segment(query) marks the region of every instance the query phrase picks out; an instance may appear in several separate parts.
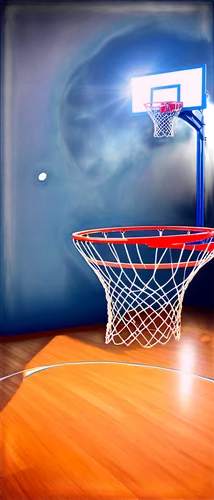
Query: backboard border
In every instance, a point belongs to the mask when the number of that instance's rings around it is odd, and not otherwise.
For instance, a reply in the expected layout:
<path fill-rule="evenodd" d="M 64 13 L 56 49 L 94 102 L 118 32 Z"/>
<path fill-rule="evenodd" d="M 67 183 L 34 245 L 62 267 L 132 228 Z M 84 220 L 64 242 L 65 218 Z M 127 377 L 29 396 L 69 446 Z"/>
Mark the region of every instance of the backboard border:
<path fill-rule="evenodd" d="M 153 99 L 153 94 L 155 90 L 158 90 L 172 88 L 177 88 L 177 99 L 173 99 L 174 101 L 176 100 L 180 102 L 180 84 L 177 84 L 173 85 L 168 85 L 156 87 L 151 87 L 150 94 L 150 102 L 154 102 L 158 100 L 159 102 L 159 99 Z"/>

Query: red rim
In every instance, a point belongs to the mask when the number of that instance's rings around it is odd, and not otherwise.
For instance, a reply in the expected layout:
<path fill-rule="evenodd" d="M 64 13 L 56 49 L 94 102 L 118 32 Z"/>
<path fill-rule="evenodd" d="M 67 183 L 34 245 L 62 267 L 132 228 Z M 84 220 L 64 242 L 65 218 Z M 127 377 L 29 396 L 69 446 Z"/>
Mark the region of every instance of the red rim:
<path fill-rule="evenodd" d="M 183 244 L 197 242 L 197 247 L 201 246 L 199 242 L 214 237 L 214 228 L 182 226 L 134 226 L 130 227 L 102 228 L 98 229 L 86 230 L 73 233 L 72 236 L 74 240 L 86 242 L 106 244 L 143 244 L 153 248 L 178 248 Z M 94 237 L 93 234 L 119 232 L 124 233 L 128 231 L 142 231 L 148 231 L 155 230 L 160 231 L 164 230 L 175 231 L 189 231 L 194 233 L 192 234 L 179 234 L 162 236 L 126 237 L 117 238 L 101 237 Z"/>
<path fill-rule="evenodd" d="M 116 262 L 104 261 L 92 259 L 87 259 L 91 264 L 95 264 L 99 266 L 110 267 L 110 268 L 137 269 L 153 270 L 157 267 L 159 269 L 171 269 L 193 267 L 200 264 L 201 263 L 196 261 L 173 263 L 145 264 L 135 263 L 129 264 L 131 263 L 126 263 L 122 262 L 120 263 Z"/>
<path fill-rule="evenodd" d="M 150 109 L 154 109 L 156 108 L 160 109 L 160 106 L 163 106 L 169 104 L 176 104 L 177 106 L 177 108 L 172 111 L 181 110 L 183 106 L 183 102 L 177 101 L 166 101 L 164 102 L 149 102 L 144 104 L 145 107 Z"/>

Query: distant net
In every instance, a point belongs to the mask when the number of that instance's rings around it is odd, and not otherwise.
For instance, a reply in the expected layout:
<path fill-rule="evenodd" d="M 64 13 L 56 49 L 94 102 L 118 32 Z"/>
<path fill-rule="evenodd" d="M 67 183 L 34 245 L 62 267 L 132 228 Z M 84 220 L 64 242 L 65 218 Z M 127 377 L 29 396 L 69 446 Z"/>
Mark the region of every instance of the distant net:
<path fill-rule="evenodd" d="M 179 114 L 182 109 L 183 103 L 175 101 L 168 102 L 151 102 L 145 104 L 146 109 L 154 124 L 154 137 L 174 137 L 174 128 L 177 118 Z"/>
<path fill-rule="evenodd" d="M 136 228 L 114 228 L 80 232 L 72 235 L 75 246 L 99 279 L 104 288 L 106 297 L 108 318 L 105 341 L 109 343 L 130 345 L 134 341 L 138 342 L 141 346 L 149 348 L 159 343 L 165 344 L 174 336 L 178 341 L 180 337 L 182 305 L 184 294 L 189 284 L 200 269 L 214 257 L 214 229 L 165 227 L 161 229 L 154 227 L 140 227 Z"/>

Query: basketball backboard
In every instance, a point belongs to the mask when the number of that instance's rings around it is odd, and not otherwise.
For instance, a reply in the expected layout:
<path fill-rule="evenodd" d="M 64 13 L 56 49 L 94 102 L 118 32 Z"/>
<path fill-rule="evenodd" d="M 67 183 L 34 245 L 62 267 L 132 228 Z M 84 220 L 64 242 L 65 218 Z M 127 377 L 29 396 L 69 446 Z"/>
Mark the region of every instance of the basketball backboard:
<path fill-rule="evenodd" d="M 189 110 L 206 109 L 206 65 L 202 65 L 200 66 L 184 69 L 158 73 L 142 76 L 135 77 L 131 79 L 132 95 L 132 113 L 147 113 L 144 104 L 150 102 L 179 101 L 183 102 L 183 110 Z"/>

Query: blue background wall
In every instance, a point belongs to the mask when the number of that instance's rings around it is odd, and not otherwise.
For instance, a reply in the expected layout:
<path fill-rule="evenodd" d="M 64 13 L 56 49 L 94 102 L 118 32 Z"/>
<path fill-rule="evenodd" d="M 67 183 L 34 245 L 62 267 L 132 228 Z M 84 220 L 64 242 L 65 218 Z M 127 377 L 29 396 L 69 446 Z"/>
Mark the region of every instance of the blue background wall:
<path fill-rule="evenodd" d="M 3 101 L 2 239 L 2 273 L 1 277 L 2 309 L 2 334 L 7 335 L 61 327 L 106 322 L 106 308 L 104 292 L 96 277 L 77 252 L 71 241 L 71 232 L 82 229 L 119 225 L 152 224 L 195 225 L 196 133 L 185 123 L 179 119 L 175 138 L 159 140 L 153 138 L 153 126 L 149 117 L 131 115 L 130 78 L 135 75 L 203 64 L 208 65 L 207 86 L 210 102 L 213 106 L 213 32 L 211 3 L 105 3 L 56 3 L 8 5 L 4 12 Z M 210 262 L 194 280 L 185 296 L 185 303 L 190 305 L 214 307 L 213 283 L 214 267 Z M 214 226 L 214 178 L 212 140 L 209 132 L 206 154 L 206 226 Z M 47 181 L 38 182 L 39 172 L 47 172 Z"/>

